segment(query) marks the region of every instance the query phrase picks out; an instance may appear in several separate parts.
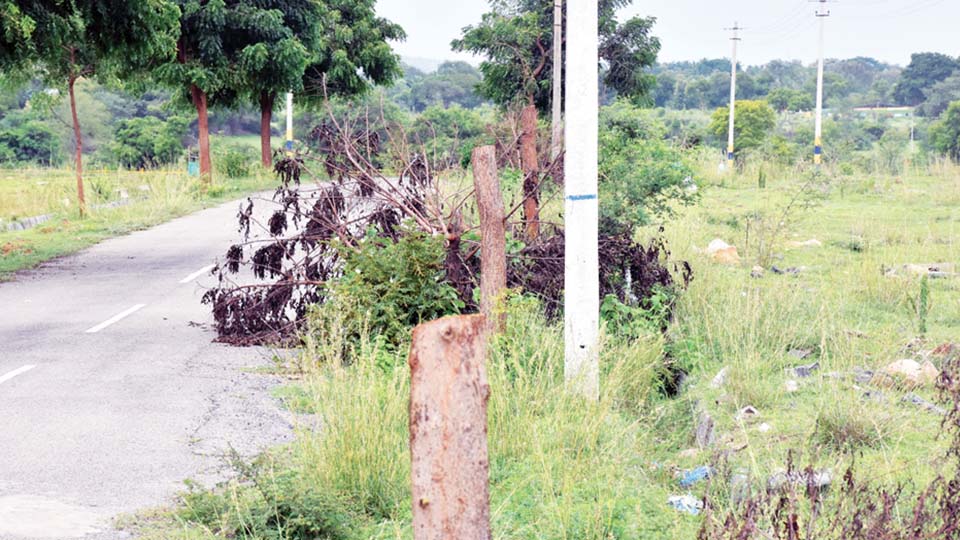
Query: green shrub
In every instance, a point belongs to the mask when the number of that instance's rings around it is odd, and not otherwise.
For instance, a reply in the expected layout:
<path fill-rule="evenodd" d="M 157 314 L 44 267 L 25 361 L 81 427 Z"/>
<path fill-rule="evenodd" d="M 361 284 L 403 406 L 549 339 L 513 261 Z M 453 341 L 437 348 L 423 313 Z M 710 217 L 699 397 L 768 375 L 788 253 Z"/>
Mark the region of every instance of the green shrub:
<path fill-rule="evenodd" d="M 602 221 L 633 226 L 647 224 L 655 217 L 670 216 L 674 204 L 690 204 L 696 200 L 693 168 L 681 150 L 664 139 L 666 128 L 653 113 L 636 107 L 621 100 L 601 110 L 601 127 L 599 144 L 600 212 Z"/>
<path fill-rule="evenodd" d="M 930 138 L 934 149 L 947 155 L 956 162 L 960 162 L 960 100 L 950 104 L 947 110 L 941 115 L 940 120 L 931 126 Z"/>
<path fill-rule="evenodd" d="M 0 118 L 0 164 L 31 163 L 51 165 L 59 159 L 60 145 L 59 136 L 49 124 L 43 121 L 30 111 L 13 111 Z"/>
<path fill-rule="evenodd" d="M 250 175 L 255 161 L 255 157 L 249 147 L 243 145 L 236 144 L 225 147 L 216 153 L 216 166 L 217 170 L 228 178 L 232 179 L 245 177 Z"/>
<path fill-rule="evenodd" d="M 107 157 L 123 167 L 135 169 L 149 169 L 177 162 L 184 152 L 181 139 L 186 134 L 188 123 L 187 118 L 175 117 L 165 120 L 152 116 L 132 118 L 119 121 L 114 133 L 114 140 L 107 148 Z"/>
<path fill-rule="evenodd" d="M 329 316 L 336 312 L 342 336 L 341 342 L 354 348 L 363 335 L 375 336 L 392 348 L 409 340 L 410 329 L 421 322 L 457 313 L 463 308 L 463 304 L 454 288 L 444 281 L 444 248 L 442 238 L 410 230 L 397 241 L 370 233 L 362 241 L 360 250 L 340 245 L 339 250 L 344 261 L 343 276 L 330 285 L 326 292 L 328 300 L 320 307 L 317 316 Z M 314 336 L 322 341 L 324 336 Z"/>

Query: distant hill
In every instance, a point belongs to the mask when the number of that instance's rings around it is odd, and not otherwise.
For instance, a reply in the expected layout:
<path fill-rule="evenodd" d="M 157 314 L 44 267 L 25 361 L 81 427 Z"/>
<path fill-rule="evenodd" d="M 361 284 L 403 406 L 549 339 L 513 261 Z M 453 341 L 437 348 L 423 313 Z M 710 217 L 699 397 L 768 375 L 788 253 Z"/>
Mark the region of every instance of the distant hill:
<path fill-rule="evenodd" d="M 403 56 L 401 58 L 402 62 L 418 69 L 426 73 L 430 73 L 436 71 L 440 64 L 447 60 L 441 59 L 434 59 L 417 57 Z"/>

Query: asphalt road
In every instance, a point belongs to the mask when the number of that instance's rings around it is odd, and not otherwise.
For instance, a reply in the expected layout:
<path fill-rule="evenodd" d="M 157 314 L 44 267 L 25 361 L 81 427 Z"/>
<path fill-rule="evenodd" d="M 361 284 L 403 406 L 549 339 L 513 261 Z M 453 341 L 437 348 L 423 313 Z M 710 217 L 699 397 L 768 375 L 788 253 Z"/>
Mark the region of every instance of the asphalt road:
<path fill-rule="evenodd" d="M 112 526 L 115 516 L 169 503 L 188 477 L 210 484 L 228 474 L 223 456 L 232 448 L 246 456 L 292 437 L 291 420 L 269 393 L 279 381 L 248 369 L 271 364 L 270 350 L 214 345 L 209 308 L 199 303 L 205 287 L 215 283 L 207 268 L 236 238 L 236 201 L 101 244 L 18 276 L 14 282 L 0 283 L 0 539 L 81 538 L 100 540 L 131 537 Z"/>

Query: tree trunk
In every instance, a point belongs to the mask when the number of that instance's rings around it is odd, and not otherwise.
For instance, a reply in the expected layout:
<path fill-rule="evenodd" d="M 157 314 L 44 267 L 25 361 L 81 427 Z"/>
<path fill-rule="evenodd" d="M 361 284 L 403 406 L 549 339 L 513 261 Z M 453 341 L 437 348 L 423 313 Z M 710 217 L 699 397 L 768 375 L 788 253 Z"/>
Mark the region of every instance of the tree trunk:
<path fill-rule="evenodd" d="M 261 150 L 261 159 L 263 167 L 268 169 L 272 167 L 271 123 L 276 94 L 272 93 L 262 92 L 260 96 L 260 107 L 261 115 L 260 128 Z"/>
<path fill-rule="evenodd" d="M 82 135 L 78 117 L 74 88 L 76 80 L 76 76 L 71 76 L 68 81 L 68 85 L 73 128 L 75 140 L 75 163 L 78 203 L 80 218 L 84 217 L 86 213 L 86 207 L 82 174 Z"/>
<path fill-rule="evenodd" d="M 486 374 L 486 349 L 483 331 L 486 324 L 483 315 L 464 315 L 444 318 L 415 327 L 408 362 L 411 370 L 409 425 L 411 460 L 413 535 L 414 540 L 490 540 L 489 469 L 487 430 L 487 408 L 490 392 Z"/>
<path fill-rule="evenodd" d="M 486 328 L 488 333 L 501 332 L 505 329 L 506 314 L 501 308 L 500 303 L 506 287 L 505 222 L 505 210 L 497 170 L 496 150 L 494 146 L 482 146 L 474 148 L 472 155 L 473 174 L 481 232 L 481 275 L 480 284 L 481 296 L 480 303 L 481 313 L 486 317 Z"/>
<path fill-rule="evenodd" d="M 195 85 L 191 85 L 191 96 L 193 103 L 197 110 L 198 118 L 200 165 L 201 182 L 205 184 L 209 183 L 212 177 L 212 165 L 210 151 L 209 133 L 207 107 L 207 97 L 204 91 Z"/>
<path fill-rule="evenodd" d="M 537 239 L 539 235 L 539 165 L 537 149 L 537 107 L 531 103 L 522 110 L 521 117 L 521 128 L 522 132 L 520 140 L 521 164 L 524 175 L 523 189 L 524 193 L 524 213 L 525 235 L 527 242 L 531 242 Z"/>

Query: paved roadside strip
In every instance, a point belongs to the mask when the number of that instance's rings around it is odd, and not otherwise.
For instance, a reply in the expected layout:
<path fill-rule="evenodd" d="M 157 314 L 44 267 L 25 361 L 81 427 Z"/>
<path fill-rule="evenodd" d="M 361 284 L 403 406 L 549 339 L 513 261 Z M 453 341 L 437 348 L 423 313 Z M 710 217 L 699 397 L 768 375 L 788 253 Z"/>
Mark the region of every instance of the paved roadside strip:
<path fill-rule="evenodd" d="M 130 535 L 112 528 L 113 517 L 169 503 L 188 477 L 209 485 L 232 474 L 225 458 L 233 448 L 245 457 L 292 439 L 291 419 L 270 392 L 281 379 L 257 373 L 255 368 L 271 365 L 272 351 L 255 348 L 236 348 L 213 343 L 210 309 L 200 301 L 206 287 L 217 284 L 209 274 L 214 262 L 236 241 L 237 201 L 102 243 L 72 256 L 52 261 L 0 285 L 0 414 L 4 419 L 0 434 L 0 540 L 82 538 L 86 540 L 119 540 Z"/>

